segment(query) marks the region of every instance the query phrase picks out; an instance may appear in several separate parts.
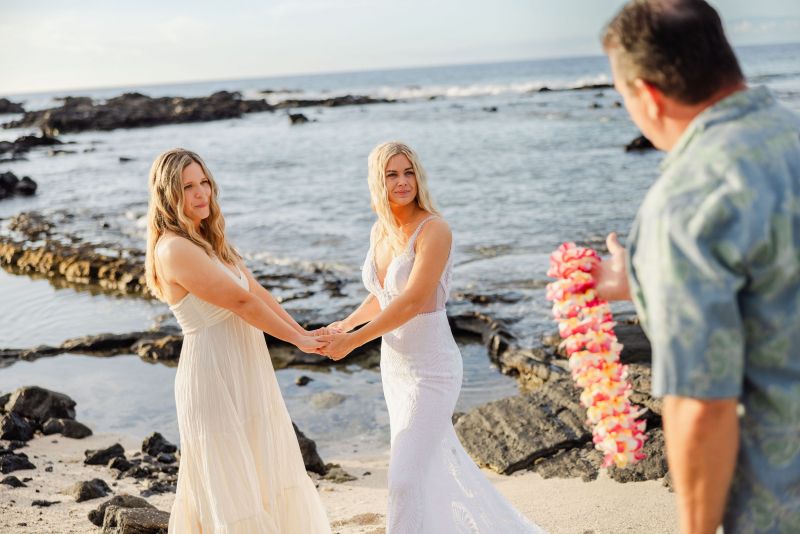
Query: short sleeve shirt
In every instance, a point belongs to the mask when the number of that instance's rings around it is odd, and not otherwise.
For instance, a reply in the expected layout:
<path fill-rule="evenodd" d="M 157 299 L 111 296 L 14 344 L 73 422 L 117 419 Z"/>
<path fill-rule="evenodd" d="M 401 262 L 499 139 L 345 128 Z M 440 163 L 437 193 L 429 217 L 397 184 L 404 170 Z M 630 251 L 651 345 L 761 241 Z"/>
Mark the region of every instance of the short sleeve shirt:
<path fill-rule="evenodd" d="M 800 532 L 800 118 L 776 102 L 768 90 L 762 87 L 737 92 L 698 115 L 662 163 L 662 174 L 648 192 L 634 222 L 629 239 L 628 267 L 634 304 L 653 347 L 653 394 L 683 396 L 703 399 L 738 398 L 742 404 L 740 456 L 725 521 L 726 532 Z"/>

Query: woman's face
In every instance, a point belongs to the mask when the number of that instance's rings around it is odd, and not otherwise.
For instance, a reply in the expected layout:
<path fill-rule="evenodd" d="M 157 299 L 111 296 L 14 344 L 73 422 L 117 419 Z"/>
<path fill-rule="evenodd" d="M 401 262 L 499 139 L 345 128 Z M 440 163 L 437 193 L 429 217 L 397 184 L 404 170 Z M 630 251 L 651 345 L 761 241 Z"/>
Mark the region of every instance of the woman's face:
<path fill-rule="evenodd" d="M 403 154 L 398 154 L 391 157 L 388 162 L 385 171 L 386 186 L 388 193 L 388 199 L 391 205 L 396 206 L 405 206 L 415 201 L 417 193 L 416 175 L 410 160 Z"/>
<path fill-rule="evenodd" d="M 210 216 L 210 203 L 212 192 L 211 184 L 209 180 L 205 175 L 201 166 L 197 162 L 193 162 L 182 170 L 182 179 L 184 200 L 184 204 L 183 208 L 184 214 L 194 222 L 195 226 L 199 226 L 202 220 Z"/>

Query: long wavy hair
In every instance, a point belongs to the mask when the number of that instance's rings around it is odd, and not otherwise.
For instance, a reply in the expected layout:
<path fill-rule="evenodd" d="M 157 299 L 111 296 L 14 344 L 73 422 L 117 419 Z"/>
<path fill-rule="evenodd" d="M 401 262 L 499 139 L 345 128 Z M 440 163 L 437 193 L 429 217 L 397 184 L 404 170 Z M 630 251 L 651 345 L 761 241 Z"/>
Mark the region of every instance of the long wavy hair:
<path fill-rule="evenodd" d="M 218 187 L 210 171 L 202 159 L 194 152 L 181 148 L 174 148 L 159 155 L 152 165 L 149 176 L 149 206 L 147 220 L 147 245 L 145 263 L 145 275 L 148 288 L 160 300 L 165 300 L 155 262 L 155 248 L 160 238 L 168 231 L 187 239 L 203 249 L 210 256 L 215 256 L 225 263 L 233 264 L 242 257 L 225 239 L 225 222 L 218 203 Z M 193 221 L 184 214 L 184 194 L 182 178 L 182 171 L 192 163 L 197 163 L 210 183 L 212 191 L 209 202 L 209 216 L 201 221 L 199 229 L 195 228 Z"/>
<path fill-rule="evenodd" d="M 368 158 L 368 182 L 372 207 L 378 217 L 376 242 L 386 239 L 391 250 L 396 254 L 400 253 L 407 243 L 407 239 L 393 213 L 390 206 L 386 181 L 386 167 L 391 157 L 402 154 L 406 156 L 411 163 L 416 177 L 417 193 L 415 199 L 417 206 L 424 210 L 433 214 L 440 215 L 435 207 L 428 188 L 427 175 L 418 156 L 410 147 L 403 143 L 395 141 L 383 143 L 374 148 Z"/>

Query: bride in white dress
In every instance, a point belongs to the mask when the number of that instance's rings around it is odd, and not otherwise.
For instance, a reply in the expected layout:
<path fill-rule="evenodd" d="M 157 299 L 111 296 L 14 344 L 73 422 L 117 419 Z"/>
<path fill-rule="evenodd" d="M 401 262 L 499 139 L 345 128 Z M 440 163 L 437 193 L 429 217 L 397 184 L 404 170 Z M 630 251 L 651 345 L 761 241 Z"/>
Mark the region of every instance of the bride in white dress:
<path fill-rule="evenodd" d="M 224 221 L 217 202 L 217 187 L 209 170 L 197 154 L 180 148 L 161 153 L 151 168 L 146 269 L 147 283 L 153 294 L 169 304 L 184 332 L 183 345 L 174 385 L 181 447 L 177 490 L 170 517 L 169 532 L 180 534 L 330 534 L 328 519 L 316 490 L 305 470 L 299 446 L 273 370 L 262 330 L 309 353 L 325 345 L 298 325 L 248 271 L 237 252 L 226 242 Z"/>
<path fill-rule="evenodd" d="M 487 480 L 462 447 L 453 428 L 451 420 L 462 382 L 462 357 L 450 329 L 445 309 L 453 268 L 451 231 L 434 207 L 427 188 L 426 176 L 415 153 L 404 144 L 393 142 L 380 145 L 370 154 L 368 180 L 373 209 L 379 217 L 372 230 L 370 247 L 361 275 L 369 294 L 357 310 L 345 319 L 329 326 L 343 333 L 321 337 L 331 343 L 320 352 L 338 360 L 360 345 L 381 336 L 381 376 L 390 419 L 391 453 L 388 477 L 389 491 L 387 534 L 448 534 L 452 533 L 509 534 L 543 532 L 515 509 Z"/>

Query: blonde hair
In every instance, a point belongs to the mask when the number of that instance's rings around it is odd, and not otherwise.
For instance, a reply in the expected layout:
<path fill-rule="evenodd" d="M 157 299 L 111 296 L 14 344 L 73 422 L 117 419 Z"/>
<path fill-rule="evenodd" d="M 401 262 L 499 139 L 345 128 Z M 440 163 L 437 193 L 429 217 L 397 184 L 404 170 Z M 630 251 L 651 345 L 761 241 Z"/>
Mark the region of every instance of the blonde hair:
<path fill-rule="evenodd" d="M 404 143 L 393 141 L 383 143 L 374 148 L 368 158 L 368 182 L 372 207 L 377 215 L 377 232 L 374 237 L 376 242 L 386 238 L 390 248 L 395 254 L 400 253 L 406 244 L 407 240 L 391 209 L 386 184 L 386 167 L 391 158 L 401 154 L 407 157 L 411 163 L 416 179 L 417 192 L 415 200 L 418 207 L 434 215 L 440 215 L 435 207 L 428 188 L 427 175 L 416 153 Z"/>
<path fill-rule="evenodd" d="M 179 147 L 164 152 L 156 158 L 150 170 L 148 187 L 150 195 L 147 219 L 147 245 L 145 263 L 145 275 L 148 288 L 159 300 L 165 300 L 156 268 L 155 257 L 155 248 L 160 238 L 168 231 L 187 239 L 203 249 L 210 256 L 215 255 L 223 262 L 233 264 L 241 257 L 225 239 L 225 223 L 217 201 L 218 187 L 211 173 L 201 158 L 194 152 Z M 209 216 L 201 221 L 199 229 L 195 228 L 193 221 L 184 214 L 184 194 L 182 176 L 183 170 L 192 163 L 197 163 L 210 183 L 212 192 L 209 202 Z"/>

